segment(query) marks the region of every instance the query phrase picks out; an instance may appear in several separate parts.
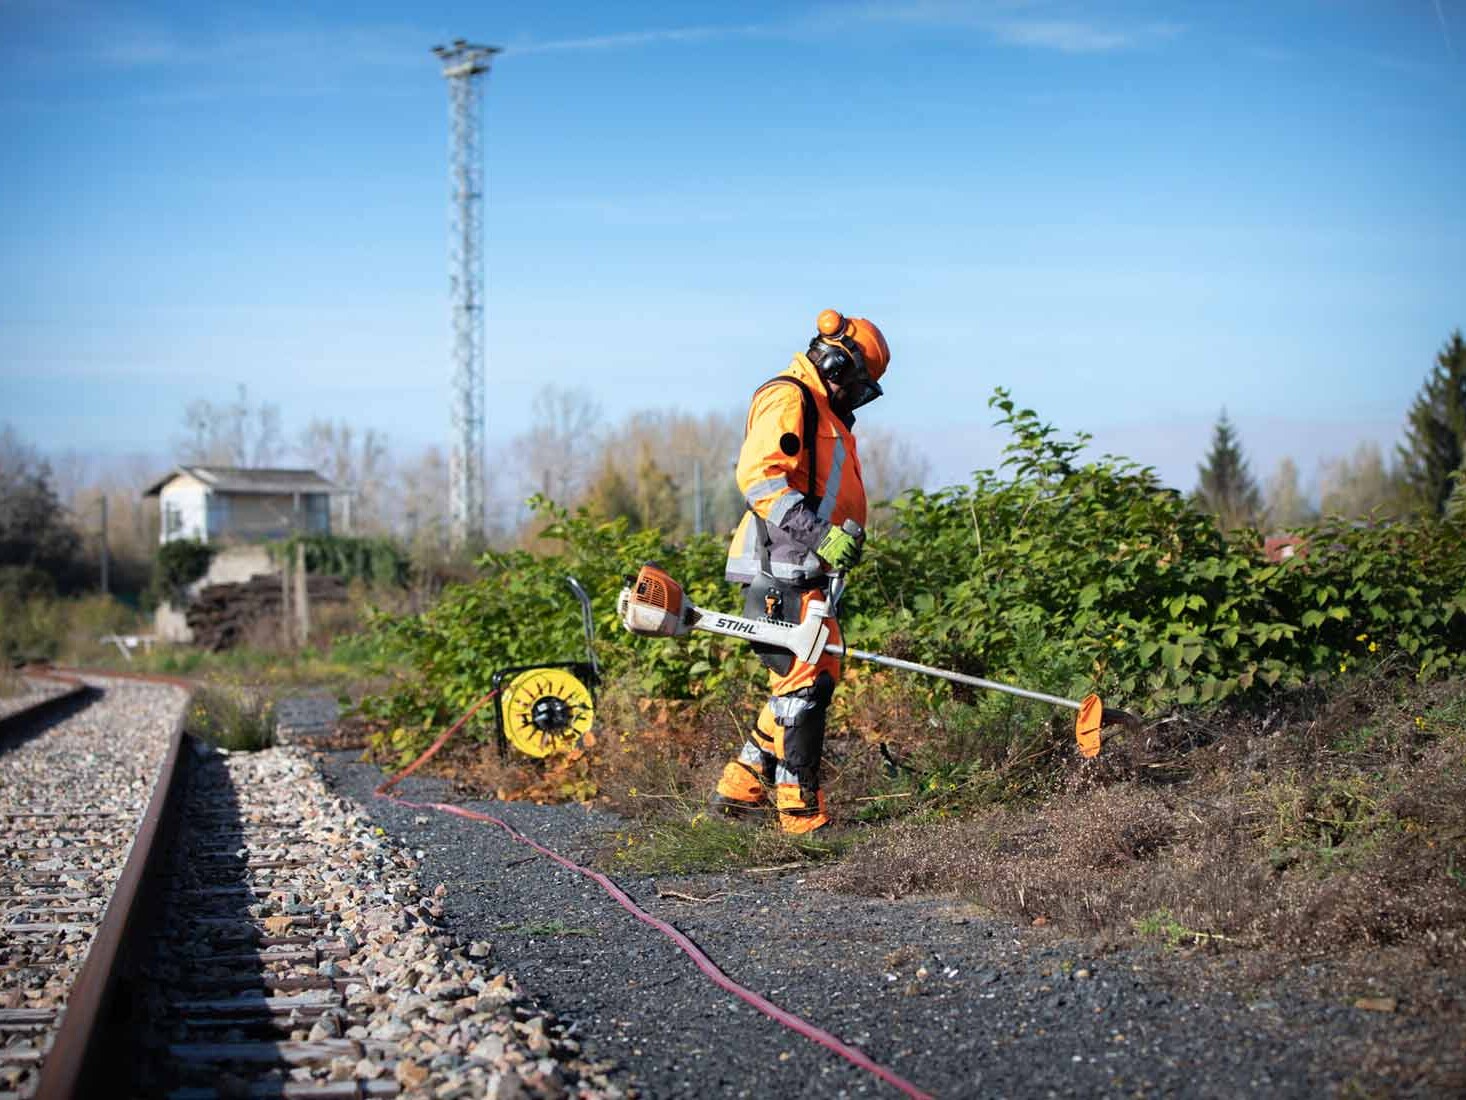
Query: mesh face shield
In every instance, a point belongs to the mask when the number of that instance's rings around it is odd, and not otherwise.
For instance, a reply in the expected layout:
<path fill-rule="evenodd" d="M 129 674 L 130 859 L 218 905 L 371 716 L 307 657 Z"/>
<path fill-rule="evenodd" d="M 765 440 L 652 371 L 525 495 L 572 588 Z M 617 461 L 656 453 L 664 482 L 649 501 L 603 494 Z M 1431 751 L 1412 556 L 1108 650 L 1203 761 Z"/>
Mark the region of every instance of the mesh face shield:
<path fill-rule="evenodd" d="M 880 384 L 868 378 L 862 366 L 854 372 L 855 377 L 839 383 L 844 403 L 853 411 L 875 400 L 883 395 L 883 389 Z"/>
<path fill-rule="evenodd" d="M 815 361 L 820 373 L 827 381 L 840 388 L 840 403 L 851 412 L 873 401 L 883 395 L 883 387 L 869 377 L 864 357 L 858 345 L 847 339 L 834 340 L 816 338 L 809 347 L 817 357 Z"/>

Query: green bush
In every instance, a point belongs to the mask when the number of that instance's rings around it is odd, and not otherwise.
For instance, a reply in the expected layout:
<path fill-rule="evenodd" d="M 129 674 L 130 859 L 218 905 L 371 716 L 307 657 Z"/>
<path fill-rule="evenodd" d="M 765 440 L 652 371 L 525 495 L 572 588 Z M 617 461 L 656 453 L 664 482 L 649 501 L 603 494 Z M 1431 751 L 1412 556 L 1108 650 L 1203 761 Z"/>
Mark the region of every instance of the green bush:
<path fill-rule="evenodd" d="M 168 542 L 159 547 L 155 560 L 150 593 L 155 601 L 176 600 L 183 589 L 206 574 L 215 551 L 213 547 L 198 540 L 182 539 Z"/>
<path fill-rule="evenodd" d="M 294 564 L 299 546 L 305 547 L 305 566 L 309 573 L 338 576 L 351 580 L 360 580 L 375 586 L 405 586 L 408 580 L 409 560 L 396 543 L 387 538 L 328 535 L 297 535 L 271 546 L 271 553 L 276 560 Z"/>
<path fill-rule="evenodd" d="M 238 687 L 210 687 L 197 690 L 191 699 L 185 726 L 188 733 L 220 748 L 232 751 L 254 751 L 269 747 L 273 738 L 274 717 L 272 704 L 263 696 Z"/>
<path fill-rule="evenodd" d="M 66 599 L 44 596 L 22 598 L 0 591 L 0 659 L 7 663 L 62 660 L 87 663 L 111 649 L 101 647 L 97 639 L 108 634 L 129 632 L 137 629 L 136 613 L 113 597 L 96 595 Z"/>
<path fill-rule="evenodd" d="M 1392 660 L 1423 678 L 1466 668 L 1466 527 L 1425 521 L 1375 526 L 1333 521 L 1303 532 L 1305 551 L 1281 564 L 1267 561 L 1256 530 L 1225 537 L 1211 518 L 1159 483 L 1153 470 L 1110 456 L 1080 466 L 1074 461 L 1086 437 L 1066 442 L 1001 391 L 992 400 L 1014 437 L 1005 450 L 1006 479 L 987 469 L 976 473 L 972 484 L 931 494 L 911 492 L 896 502 L 900 531 L 873 546 L 869 571 L 851 592 L 849 632 L 874 645 L 907 649 L 928 659 L 985 672 L 997 679 L 1032 664 L 1031 631 L 1041 631 L 1056 666 L 1082 655 L 1082 675 L 1047 687 L 1072 693 L 1092 689 L 1139 704 L 1211 702 L 1239 693 L 1345 671 L 1358 662 Z"/>
<path fill-rule="evenodd" d="M 1256 530 L 1223 535 L 1212 518 L 1160 483 L 1152 469 L 1111 456 L 1080 464 L 1084 435 L 1067 441 L 999 390 L 991 401 L 1011 435 L 1001 472 L 977 470 L 970 484 L 930 493 L 912 491 L 895 501 L 893 530 L 873 532 L 866 560 L 841 611 L 847 642 L 1077 698 L 1092 689 L 1131 709 L 1206 703 L 1349 672 L 1362 663 L 1408 671 L 1421 679 L 1466 669 L 1466 527 L 1450 520 L 1372 525 L 1330 521 L 1303 533 L 1303 553 L 1281 564 L 1268 561 Z M 703 699 L 752 681 L 758 670 L 749 648 L 699 632 L 676 642 L 634 638 L 617 624 L 613 601 L 624 577 L 648 559 L 664 565 L 702 606 L 732 607 L 735 597 L 722 581 L 724 540 L 706 536 L 675 546 L 658 530 L 630 531 L 624 521 L 601 523 L 537 501 L 550 522 L 543 535 L 561 546 L 555 554 L 488 553 L 479 560 L 482 579 L 446 590 L 438 604 L 422 616 L 378 616 L 375 626 L 383 655 L 414 670 L 411 677 L 363 704 L 367 715 L 402 727 L 396 746 L 410 752 L 423 731 L 450 720 L 486 691 L 494 669 L 579 655 L 579 618 L 563 577 L 575 574 L 596 598 L 601 660 L 613 676 L 624 674 L 647 698 Z"/>
<path fill-rule="evenodd" d="M 410 667 L 414 674 L 383 694 L 366 698 L 362 714 L 408 728 L 396 743 L 409 753 L 426 731 L 454 718 L 489 689 L 493 672 L 504 667 L 582 658 L 585 649 L 579 608 L 565 578 L 574 575 L 592 597 L 599 659 L 608 678 L 625 676 L 648 697 L 688 700 L 717 690 L 732 678 L 746 678 L 755 666 L 745 647 L 723 647 L 709 634 L 695 634 L 678 644 L 658 645 L 626 633 L 615 616 L 615 599 L 624 580 L 648 560 L 656 560 L 687 586 L 691 599 L 702 604 L 727 603 L 729 589 L 721 580 L 725 550 L 721 540 L 707 535 L 675 547 L 656 529 L 631 532 L 625 517 L 605 523 L 557 507 L 540 497 L 531 502 L 549 522 L 542 535 L 564 547 L 559 553 L 538 556 L 522 550 L 486 552 L 477 562 L 482 578 L 446 589 L 436 605 L 421 615 L 373 615 L 374 645 L 385 666 Z M 491 718 L 479 729 L 492 728 Z"/>

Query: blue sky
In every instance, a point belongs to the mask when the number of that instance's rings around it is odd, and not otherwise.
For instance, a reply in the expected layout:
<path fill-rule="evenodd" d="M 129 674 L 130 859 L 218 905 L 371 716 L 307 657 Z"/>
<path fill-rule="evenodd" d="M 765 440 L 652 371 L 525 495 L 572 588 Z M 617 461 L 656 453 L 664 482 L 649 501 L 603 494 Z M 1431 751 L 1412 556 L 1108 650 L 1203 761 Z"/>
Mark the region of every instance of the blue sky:
<path fill-rule="evenodd" d="M 47 451 L 166 452 L 190 398 L 228 399 L 238 382 L 281 407 L 291 428 L 323 414 L 385 430 L 403 451 L 445 439 L 447 418 L 446 91 L 430 46 L 457 37 L 503 45 L 485 94 L 488 430 L 492 444 L 521 431 L 535 388 L 547 382 L 587 388 L 612 415 L 650 405 L 731 409 L 798 349 L 827 305 L 876 319 L 894 348 L 887 395 L 867 417 L 917 439 L 946 481 L 993 460 L 1000 445 L 984 400 L 1000 384 L 1067 431 L 1083 429 L 1188 488 L 1218 409 L 1228 408 L 1261 476 L 1290 453 L 1305 472 L 1363 439 L 1392 442 L 1441 342 L 1466 320 L 1466 2 L 1067 3 L 1060 0 L 827 4 L 109 4 L 0 0 L 0 417 Z"/>

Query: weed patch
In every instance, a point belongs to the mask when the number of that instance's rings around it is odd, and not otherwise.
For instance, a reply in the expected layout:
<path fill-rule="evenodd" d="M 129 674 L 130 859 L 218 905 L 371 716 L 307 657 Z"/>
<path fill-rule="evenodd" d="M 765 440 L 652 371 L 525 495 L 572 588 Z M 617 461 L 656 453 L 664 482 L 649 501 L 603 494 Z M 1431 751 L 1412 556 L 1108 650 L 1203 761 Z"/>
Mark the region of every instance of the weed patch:
<path fill-rule="evenodd" d="M 1413 945 L 1443 959 L 1466 956 L 1466 731 L 1455 719 L 1466 698 L 1466 683 L 1408 688 L 1365 682 L 1348 694 L 1310 699 L 1287 715 L 1235 715 L 1202 738 L 1166 738 L 1109 768 L 1075 767 L 1062 786 L 1037 803 L 998 806 L 954 819 L 929 814 L 910 818 L 868 836 L 840 863 L 816 872 L 817 880 L 837 889 L 892 897 L 924 892 L 953 893 L 1014 917 L 1108 937 L 1138 936 L 1167 943 L 1265 946 L 1305 954 L 1331 953 L 1355 946 Z M 1375 731 L 1352 752 L 1341 751 L 1339 732 L 1362 721 Z"/>
<path fill-rule="evenodd" d="M 612 867 L 644 873 L 684 874 L 819 863 L 836 857 L 850 846 L 849 838 L 800 837 L 784 834 L 774 822 L 740 822 L 699 814 L 689 820 L 657 822 L 646 827 L 616 834 L 614 845 L 604 861 Z"/>
<path fill-rule="evenodd" d="M 219 748 L 231 751 L 255 751 L 269 747 L 273 739 L 273 706 L 266 698 L 238 687 L 209 687 L 195 691 L 190 704 L 185 727 L 188 733 Z"/>

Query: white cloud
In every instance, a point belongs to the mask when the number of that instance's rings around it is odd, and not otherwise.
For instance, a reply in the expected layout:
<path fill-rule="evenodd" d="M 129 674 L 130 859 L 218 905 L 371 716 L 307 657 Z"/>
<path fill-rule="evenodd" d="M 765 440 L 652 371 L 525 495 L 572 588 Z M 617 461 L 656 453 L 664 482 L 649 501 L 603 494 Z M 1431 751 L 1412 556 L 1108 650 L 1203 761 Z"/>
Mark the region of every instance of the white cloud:
<path fill-rule="evenodd" d="M 1134 49 L 1178 36 L 1185 29 L 1177 23 L 1159 22 L 1132 24 L 1087 14 L 1085 7 L 1039 0 L 989 0 L 975 3 L 946 0 L 883 0 L 851 9 L 831 9 L 832 15 L 870 22 L 892 22 L 942 28 L 963 28 L 976 30 L 1001 43 L 1027 48 L 1072 53 L 1102 53 Z"/>
<path fill-rule="evenodd" d="M 719 25 L 650 29 L 538 42 L 526 41 L 510 45 L 505 53 L 522 54 L 585 50 L 609 50 L 667 43 L 701 42 L 721 38 L 769 33 L 771 28 L 763 25 Z"/>
<path fill-rule="evenodd" d="M 1002 42 L 1031 48 L 1050 49 L 1068 53 L 1093 53 L 1132 49 L 1153 42 L 1173 37 L 1181 32 L 1181 27 L 1171 24 L 1148 24 L 1134 27 L 1110 28 L 1073 20 L 1052 19 L 999 20 L 988 27 L 991 33 Z"/>

